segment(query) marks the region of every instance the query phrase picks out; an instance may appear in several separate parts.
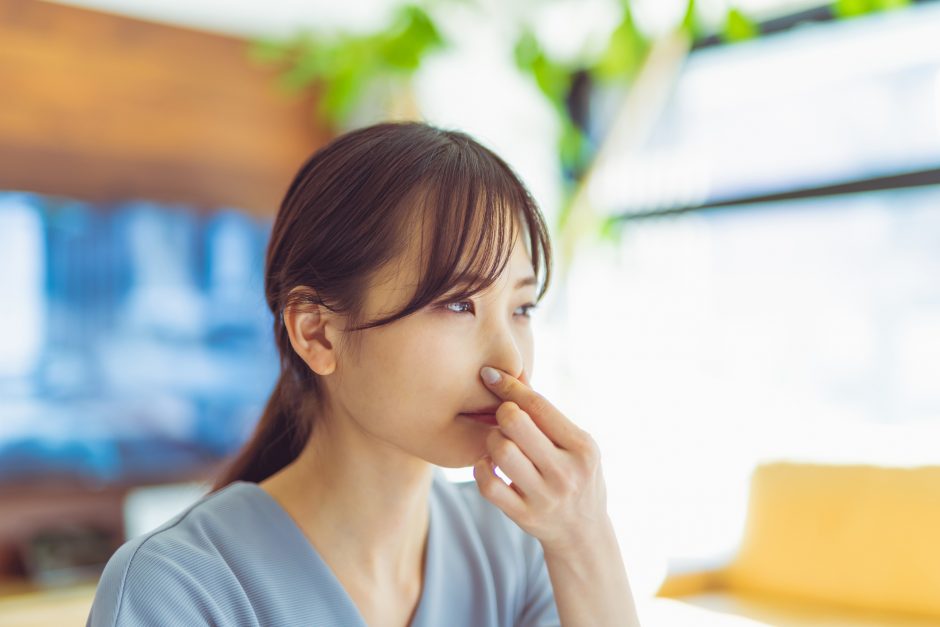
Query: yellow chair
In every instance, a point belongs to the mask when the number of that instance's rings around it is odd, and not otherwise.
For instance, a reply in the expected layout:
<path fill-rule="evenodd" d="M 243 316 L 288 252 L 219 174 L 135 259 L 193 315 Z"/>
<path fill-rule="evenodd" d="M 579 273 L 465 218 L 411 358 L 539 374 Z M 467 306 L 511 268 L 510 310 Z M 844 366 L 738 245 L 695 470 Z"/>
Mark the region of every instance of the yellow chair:
<path fill-rule="evenodd" d="M 859 465 L 831 465 L 792 463 L 773 463 L 759 466 L 752 475 L 744 537 L 736 555 L 726 563 L 713 568 L 670 572 L 657 594 L 713 610 L 744 616 L 771 625 L 785 627 L 913 627 L 940 626 L 940 465 L 909 468 Z"/>

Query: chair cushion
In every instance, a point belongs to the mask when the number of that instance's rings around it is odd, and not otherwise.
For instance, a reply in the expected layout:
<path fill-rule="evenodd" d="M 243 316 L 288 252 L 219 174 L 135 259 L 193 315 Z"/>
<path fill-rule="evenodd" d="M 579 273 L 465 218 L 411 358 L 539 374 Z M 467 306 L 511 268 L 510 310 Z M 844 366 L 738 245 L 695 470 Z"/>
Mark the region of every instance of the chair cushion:
<path fill-rule="evenodd" d="M 752 476 L 745 532 L 739 552 L 725 571 L 726 584 L 731 591 L 771 594 L 846 605 L 864 609 L 905 612 L 940 617 L 940 466 L 900 467 L 818 465 L 795 463 L 776 463 L 759 466 Z"/>

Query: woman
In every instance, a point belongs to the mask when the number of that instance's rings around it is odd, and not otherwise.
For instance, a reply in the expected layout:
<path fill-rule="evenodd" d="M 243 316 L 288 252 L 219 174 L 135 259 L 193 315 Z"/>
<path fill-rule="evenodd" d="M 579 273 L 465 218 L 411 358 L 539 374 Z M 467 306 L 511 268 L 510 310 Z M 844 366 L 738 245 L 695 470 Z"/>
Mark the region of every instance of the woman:
<path fill-rule="evenodd" d="M 265 290 L 281 360 L 281 375 L 253 435 L 207 496 L 154 531 L 126 542 L 110 559 L 101 578 L 88 624 L 345 625 L 357 626 L 638 625 L 619 548 L 606 509 L 606 494 L 596 442 L 529 386 L 534 350 L 529 314 L 547 290 L 552 260 L 548 231 L 534 200 L 506 163 L 466 134 L 417 122 L 389 122 L 347 132 L 313 154 L 296 175 L 279 209 L 267 250 Z M 475 482 L 450 483 L 437 467 L 473 467 Z M 493 471 L 497 465 L 513 483 L 507 484 Z"/>

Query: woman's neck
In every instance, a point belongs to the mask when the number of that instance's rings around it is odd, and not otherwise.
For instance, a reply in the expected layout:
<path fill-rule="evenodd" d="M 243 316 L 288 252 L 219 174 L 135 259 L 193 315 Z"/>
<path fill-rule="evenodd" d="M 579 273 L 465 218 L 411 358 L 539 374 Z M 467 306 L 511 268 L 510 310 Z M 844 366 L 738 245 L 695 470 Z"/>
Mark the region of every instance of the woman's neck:
<path fill-rule="evenodd" d="M 432 466 L 353 428 L 331 429 L 319 424 L 316 431 L 298 458 L 276 474 L 259 483 L 289 514 L 320 555 L 338 576 L 342 571 L 361 584 L 410 589 L 421 578 L 429 523 L 429 496 L 433 474 Z"/>

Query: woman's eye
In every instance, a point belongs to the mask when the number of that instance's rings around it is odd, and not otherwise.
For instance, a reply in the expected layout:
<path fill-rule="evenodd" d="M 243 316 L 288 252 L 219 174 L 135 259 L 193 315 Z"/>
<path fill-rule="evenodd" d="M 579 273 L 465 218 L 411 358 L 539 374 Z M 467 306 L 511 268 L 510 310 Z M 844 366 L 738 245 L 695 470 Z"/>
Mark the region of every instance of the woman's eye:
<path fill-rule="evenodd" d="M 467 313 L 467 311 L 458 311 L 450 308 L 451 305 L 470 305 L 470 311 L 472 312 L 473 305 L 471 301 L 455 301 L 453 302 L 446 303 L 442 306 L 446 308 L 450 311 L 457 313 Z"/>
<path fill-rule="evenodd" d="M 443 307 L 455 313 L 473 313 L 474 310 L 472 301 L 467 300 L 463 301 L 455 301 L 443 304 Z M 527 303 L 517 308 L 525 311 L 521 315 L 526 318 L 531 318 L 531 311 L 536 308 L 536 304 L 532 303 Z M 469 308 L 460 309 L 465 306 Z M 452 306 L 457 306 L 453 308 Z"/>
<path fill-rule="evenodd" d="M 528 303 L 520 306 L 520 309 L 525 309 L 524 317 L 529 318 L 531 317 L 531 311 L 537 308 L 536 304 L 532 303 Z"/>

